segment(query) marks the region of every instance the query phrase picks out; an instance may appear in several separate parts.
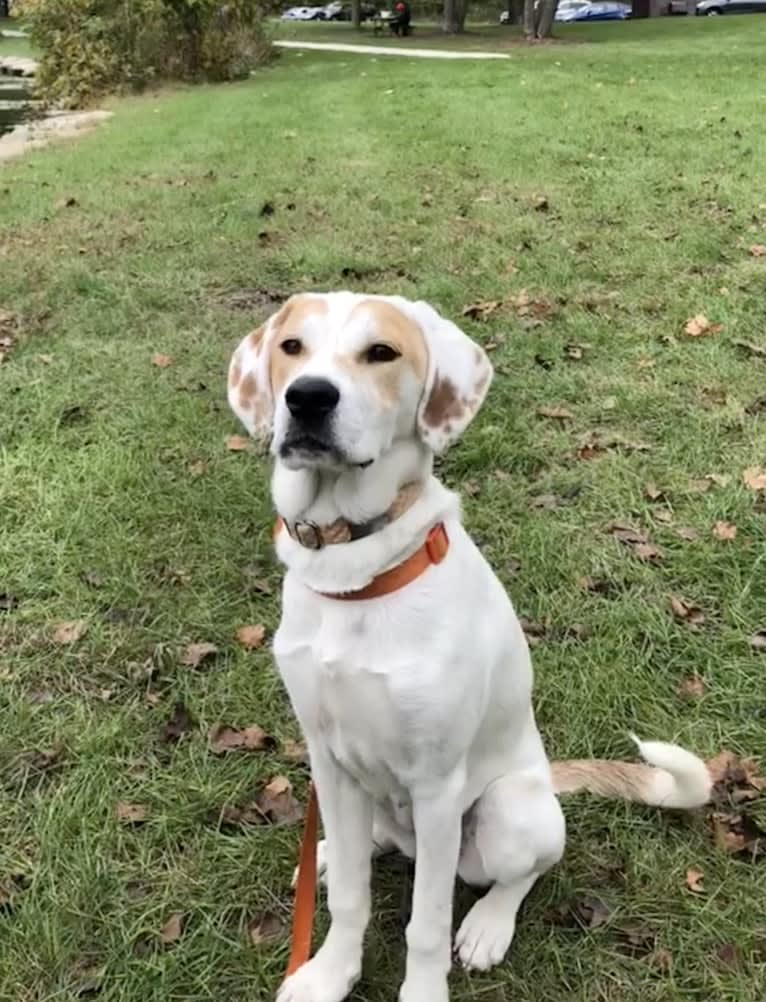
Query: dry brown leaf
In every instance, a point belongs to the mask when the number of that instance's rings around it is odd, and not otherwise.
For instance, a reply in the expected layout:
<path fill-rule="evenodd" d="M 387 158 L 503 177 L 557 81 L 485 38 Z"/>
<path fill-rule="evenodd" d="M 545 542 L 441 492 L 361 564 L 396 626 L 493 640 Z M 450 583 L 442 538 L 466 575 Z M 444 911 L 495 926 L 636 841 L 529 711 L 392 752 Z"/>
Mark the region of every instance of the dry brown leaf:
<path fill-rule="evenodd" d="M 665 495 L 664 491 L 657 487 L 657 485 L 653 482 L 648 482 L 644 487 L 644 495 L 651 501 L 660 501 L 665 500 Z"/>
<path fill-rule="evenodd" d="M 671 595 L 669 601 L 674 617 L 681 622 L 683 622 L 692 629 L 699 629 L 705 622 L 705 616 L 699 606 L 683 598 Z"/>
<path fill-rule="evenodd" d="M 176 942 L 181 936 L 183 929 L 183 923 L 184 917 L 183 913 L 178 912 L 172 914 L 164 924 L 159 933 L 159 939 L 165 945 L 170 945 Z"/>
<path fill-rule="evenodd" d="M 307 746 L 304 742 L 287 739 L 283 745 L 283 757 L 288 761 L 298 764 L 308 764 L 309 758 Z"/>
<path fill-rule="evenodd" d="M 558 510 L 562 505 L 562 500 L 558 495 L 552 494 L 534 495 L 530 500 L 530 506 L 535 509 L 542 510 Z"/>
<path fill-rule="evenodd" d="M 236 728 L 217 722 L 210 730 L 208 734 L 208 747 L 213 753 L 218 755 L 235 750 L 260 751 L 274 748 L 277 743 L 275 739 L 266 734 L 264 730 L 257 725 L 252 725 L 243 729 Z"/>
<path fill-rule="evenodd" d="M 245 625 L 237 629 L 235 636 L 239 644 L 247 650 L 252 650 L 261 647 L 265 639 L 266 630 L 264 625 L 260 624 Z"/>
<path fill-rule="evenodd" d="M 585 346 L 577 343 L 569 343 L 564 346 L 564 357 L 571 360 L 582 360 L 584 356 L 584 352 Z"/>
<path fill-rule="evenodd" d="M 643 543 L 648 543 L 648 538 L 643 532 L 625 524 L 615 522 L 609 526 L 608 531 L 617 540 L 627 545 L 631 545 Z"/>
<path fill-rule="evenodd" d="M 749 251 L 750 255 L 754 257 L 761 257 L 766 256 L 766 245 L 760 244 L 754 244 L 750 246 Z"/>
<path fill-rule="evenodd" d="M 78 620 L 76 621 L 66 621 L 58 624 L 54 629 L 52 638 L 54 643 L 61 645 L 70 645 L 75 643 L 81 639 L 87 631 L 88 625 L 85 620 Z"/>
<path fill-rule="evenodd" d="M 648 959 L 651 966 L 663 973 L 670 973 L 673 966 L 673 955 L 669 950 L 662 948 L 656 950 Z"/>
<path fill-rule="evenodd" d="M 750 638 L 749 643 L 752 649 L 760 653 L 766 653 L 766 628 L 764 628 L 755 632 Z"/>
<path fill-rule="evenodd" d="M 218 652 L 218 648 L 215 644 L 208 642 L 191 643 L 186 647 L 179 660 L 181 664 L 190 667 L 195 668 L 205 661 L 215 656 Z"/>
<path fill-rule="evenodd" d="M 685 324 L 683 329 L 685 334 L 691 337 L 698 337 L 716 334 L 722 330 L 722 324 L 712 324 L 705 315 L 700 313 L 688 319 Z"/>
<path fill-rule="evenodd" d="M 665 559 L 663 553 L 651 543 L 638 543 L 633 546 L 633 552 L 636 557 L 643 561 L 653 561 Z"/>
<path fill-rule="evenodd" d="M 653 513 L 654 520 L 664 524 L 671 524 L 673 520 L 672 512 L 666 509 L 659 509 Z"/>
<path fill-rule="evenodd" d="M 754 863 L 766 854 L 766 833 L 759 826 L 753 818 L 743 812 L 728 812 L 718 811 L 712 815 L 713 830 L 716 844 L 721 850 L 730 855 L 735 855 Z"/>
<path fill-rule="evenodd" d="M 261 912 L 256 915 L 248 925 L 248 937 L 251 944 L 256 947 L 273 944 L 283 938 L 285 931 L 285 925 L 279 917 L 273 912 Z"/>
<path fill-rule="evenodd" d="M 152 354 L 152 365 L 159 368 L 166 368 L 174 364 L 175 359 L 173 357 L 166 354 L 158 353 Z"/>
<path fill-rule="evenodd" d="M 564 421 L 569 420 L 573 420 L 575 416 L 571 411 L 563 407 L 551 406 L 539 406 L 536 412 L 538 416 L 551 419 Z"/>
<path fill-rule="evenodd" d="M 250 451 L 252 444 L 252 440 L 244 436 L 236 435 L 227 436 L 226 443 L 226 450 L 232 452 Z"/>
<path fill-rule="evenodd" d="M 140 824 L 146 821 L 148 816 L 148 808 L 144 805 L 126 802 L 118 802 L 115 807 L 115 815 L 118 821 L 127 825 Z"/>
<path fill-rule="evenodd" d="M 471 319 L 481 321 L 485 321 L 503 305 L 502 300 L 491 300 L 478 302 L 465 306 L 462 311 L 462 315 Z"/>
<path fill-rule="evenodd" d="M 706 689 L 705 681 L 702 677 L 695 673 L 681 681 L 676 690 L 678 695 L 684 698 L 693 699 L 697 699 L 704 696 Z"/>
<path fill-rule="evenodd" d="M 745 486 L 754 491 L 766 491 L 766 468 L 759 466 L 753 466 L 743 470 L 742 478 Z"/>
<path fill-rule="evenodd" d="M 694 893 L 700 894 L 705 893 L 705 889 L 703 885 L 704 878 L 704 874 L 700 871 L 694 868 L 687 869 L 685 879 L 687 888 Z"/>
<path fill-rule="evenodd" d="M 292 824 L 296 823 L 303 818 L 303 807 L 295 798 L 292 791 L 292 785 L 287 777 L 277 776 L 270 781 L 259 795 L 256 801 L 256 807 L 263 817 L 275 825 Z"/>
<path fill-rule="evenodd" d="M 741 949 L 737 945 L 730 943 L 725 943 L 718 947 L 715 952 L 717 959 L 721 966 L 729 970 L 735 970 L 742 966 L 743 957 Z M 766 254 L 766 247 L 764 251 Z"/>
<path fill-rule="evenodd" d="M 766 346 L 757 344 L 740 339 L 734 339 L 733 344 L 750 355 L 758 357 L 766 357 Z"/>
<path fill-rule="evenodd" d="M 590 895 L 585 895 L 572 900 L 560 903 L 547 913 L 547 920 L 556 925 L 592 930 L 600 927 L 608 922 L 613 911 L 601 898 Z"/>
<path fill-rule="evenodd" d="M 168 744 L 178 742 L 183 734 L 194 729 L 198 724 L 183 702 L 179 701 L 175 705 L 171 717 L 160 726 L 160 740 L 164 743 Z"/>
<path fill-rule="evenodd" d="M 695 529 L 691 527 L 679 527 L 675 529 L 676 536 L 686 541 L 691 542 L 698 540 L 700 537 L 700 533 Z"/>
<path fill-rule="evenodd" d="M 718 539 L 724 541 L 731 541 L 735 539 L 737 535 L 737 527 L 729 522 L 723 521 L 717 521 L 713 529 L 713 535 Z"/>
<path fill-rule="evenodd" d="M 207 473 L 209 466 L 208 462 L 200 459 L 192 462 L 188 465 L 187 469 L 191 476 L 195 477 L 199 477 Z"/>

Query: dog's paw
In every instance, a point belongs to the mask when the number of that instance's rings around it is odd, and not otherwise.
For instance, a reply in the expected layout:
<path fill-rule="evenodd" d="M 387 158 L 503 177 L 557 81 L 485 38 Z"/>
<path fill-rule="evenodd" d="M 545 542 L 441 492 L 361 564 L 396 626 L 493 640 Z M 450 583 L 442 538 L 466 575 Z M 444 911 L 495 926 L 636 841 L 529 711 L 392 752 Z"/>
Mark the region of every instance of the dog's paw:
<path fill-rule="evenodd" d="M 490 894 L 475 903 L 460 926 L 455 939 L 455 950 L 463 967 L 468 970 L 486 971 L 502 962 L 510 946 L 515 930 L 515 921 L 513 916 L 509 916 L 507 909 L 497 907 Z"/>
<path fill-rule="evenodd" d="M 351 990 L 357 978 L 344 975 L 338 967 L 334 969 L 320 958 L 316 958 L 302 967 L 285 981 L 277 993 L 276 1002 L 343 1002 Z"/>
<path fill-rule="evenodd" d="M 317 883 L 321 886 L 326 886 L 327 855 L 326 842 L 323 838 L 317 845 Z M 294 890 L 297 884 L 299 871 L 299 867 L 296 867 L 292 877 L 291 886 Z"/>

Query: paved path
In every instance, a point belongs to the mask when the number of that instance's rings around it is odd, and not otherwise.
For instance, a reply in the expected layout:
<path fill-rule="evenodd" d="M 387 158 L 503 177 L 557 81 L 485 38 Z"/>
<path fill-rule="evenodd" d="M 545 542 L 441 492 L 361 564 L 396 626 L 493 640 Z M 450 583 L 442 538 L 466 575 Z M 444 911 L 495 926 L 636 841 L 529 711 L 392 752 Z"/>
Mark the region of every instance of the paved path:
<path fill-rule="evenodd" d="M 37 68 L 37 62 L 33 59 L 28 57 L 12 56 L 2 56 L 0 59 L 0 75 L 15 77 L 30 77 L 34 76 Z"/>
<path fill-rule="evenodd" d="M 439 49 L 407 48 L 357 44 L 311 42 L 307 41 L 275 41 L 273 45 L 284 48 L 360 54 L 455 60 L 456 59 L 505 60 L 511 58 L 508 54 L 492 52 L 476 51 L 459 51 Z"/>

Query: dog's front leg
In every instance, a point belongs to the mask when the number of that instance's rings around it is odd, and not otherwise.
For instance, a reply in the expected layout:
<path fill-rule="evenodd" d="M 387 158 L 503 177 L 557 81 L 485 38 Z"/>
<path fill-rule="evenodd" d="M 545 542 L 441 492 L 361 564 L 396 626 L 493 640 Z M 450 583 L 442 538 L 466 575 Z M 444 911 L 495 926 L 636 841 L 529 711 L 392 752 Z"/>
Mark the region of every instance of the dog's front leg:
<path fill-rule="evenodd" d="M 413 812 L 416 846 L 416 865 L 411 918 L 406 934 L 408 947 L 405 980 L 401 988 L 400 1002 L 448 1002 L 447 976 L 451 965 L 451 929 L 454 888 L 461 838 L 461 818 L 459 794 L 463 784 L 462 768 L 445 780 L 413 791 Z"/>
<path fill-rule="evenodd" d="M 327 889 L 331 925 L 325 941 L 313 959 L 284 982 L 277 996 L 277 1002 L 341 1002 L 349 993 L 361 974 L 363 938 L 370 917 L 373 802 L 362 789 L 336 762 L 322 745 L 309 741 L 312 774 L 317 790 L 325 836 Z"/>

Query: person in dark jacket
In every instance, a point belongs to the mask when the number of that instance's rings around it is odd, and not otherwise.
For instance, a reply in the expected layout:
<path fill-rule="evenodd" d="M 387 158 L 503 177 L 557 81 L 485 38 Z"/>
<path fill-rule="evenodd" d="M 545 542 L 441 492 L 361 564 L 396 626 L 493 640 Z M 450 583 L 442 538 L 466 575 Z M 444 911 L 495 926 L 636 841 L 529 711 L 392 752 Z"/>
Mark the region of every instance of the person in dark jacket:
<path fill-rule="evenodd" d="M 393 15 L 389 23 L 391 31 L 398 36 L 407 36 L 410 32 L 411 12 L 411 8 L 408 0 L 396 0 L 393 11 Z"/>

